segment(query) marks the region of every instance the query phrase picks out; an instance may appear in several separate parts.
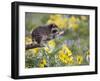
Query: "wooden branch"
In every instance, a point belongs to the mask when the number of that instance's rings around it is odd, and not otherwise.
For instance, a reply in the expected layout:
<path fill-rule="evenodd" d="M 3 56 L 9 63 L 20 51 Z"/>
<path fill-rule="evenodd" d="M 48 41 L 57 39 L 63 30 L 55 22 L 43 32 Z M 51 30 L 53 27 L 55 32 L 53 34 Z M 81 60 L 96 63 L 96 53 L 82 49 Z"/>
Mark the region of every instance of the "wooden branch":
<path fill-rule="evenodd" d="M 25 45 L 25 48 L 26 50 L 39 47 L 45 47 L 43 45 L 35 44 L 27 44 L 29 45 Z M 63 35 L 64 33 L 64 31 L 63 31 L 58 34 L 59 35 Z M 47 39 L 47 40 L 44 41 L 48 41 L 52 39 L 50 38 Z"/>
<path fill-rule="evenodd" d="M 25 48 L 26 50 L 39 47 L 44 47 L 38 44 L 29 44 L 25 46 Z"/>

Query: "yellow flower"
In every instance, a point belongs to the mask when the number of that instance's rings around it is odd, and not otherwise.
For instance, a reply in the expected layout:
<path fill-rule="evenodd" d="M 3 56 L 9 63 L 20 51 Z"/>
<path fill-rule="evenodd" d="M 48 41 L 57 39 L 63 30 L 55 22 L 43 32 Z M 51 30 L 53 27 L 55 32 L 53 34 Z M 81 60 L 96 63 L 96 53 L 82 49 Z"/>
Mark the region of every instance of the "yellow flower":
<path fill-rule="evenodd" d="M 39 64 L 39 67 L 43 68 L 44 66 L 44 64 Z"/>
<path fill-rule="evenodd" d="M 41 67 L 41 68 L 45 67 L 45 66 L 47 63 L 45 58 L 43 58 L 40 62 L 39 67 Z"/>
<path fill-rule="evenodd" d="M 66 64 L 72 64 L 73 62 L 73 58 L 70 54 L 68 57 L 68 53 L 67 55 L 64 50 L 60 50 L 58 53 L 59 55 L 58 56 L 61 61 Z"/>
<path fill-rule="evenodd" d="M 75 23 L 74 25 L 73 23 L 73 30 L 76 31 L 77 31 L 77 30 L 79 27 L 79 25 Z"/>
<path fill-rule="evenodd" d="M 38 54 L 39 52 L 39 48 L 33 48 L 35 49 L 30 49 L 32 50 L 34 54 Z"/>
<path fill-rule="evenodd" d="M 74 60 L 73 61 L 73 56 L 69 56 L 71 57 L 68 57 L 67 62 L 68 60 L 68 64 L 73 64 Z"/>
<path fill-rule="evenodd" d="M 32 39 L 29 37 L 25 37 L 25 44 L 31 44 L 32 43 Z"/>
<path fill-rule="evenodd" d="M 52 20 L 58 19 L 62 18 L 62 15 L 58 14 L 54 14 L 56 15 L 51 15 L 50 18 Z"/>
<path fill-rule="evenodd" d="M 66 46 L 68 45 L 63 45 L 62 48 L 62 50 L 69 56 L 73 55 L 72 54 L 71 50 Z"/>
<path fill-rule="evenodd" d="M 50 40 L 49 42 L 48 40 L 48 45 L 49 47 L 53 47 L 53 49 L 56 45 L 55 41 L 54 40 Z"/>
<path fill-rule="evenodd" d="M 60 51 L 59 52 L 59 58 L 62 59 L 66 57 L 66 56 L 62 50 Z"/>
<path fill-rule="evenodd" d="M 78 64 L 82 64 L 83 60 L 83 59 L 82 55 L 77 55 L 76 59 L 77 57 L 77 62 Z"/>
<path fill-rule="evenodd" d="M 71 16 L 71 19 L 70 17 L 69 22 L 75 23 L 76 21 L 76 20 L 75 16 Z"/>
<path fill-rule="evenodd" d="M 44 59 L 42 61 L 45 66 L 46 64 L 46 59 L 42 58 Z"/>
<path fill-rule="evenodd" d="M 51 41 L 48 41 L 47 45 L 49 46 L 44 47 L 44 50 L 48 53 L 52 53 L 52 52 L 56 45 L 56 42 L 53 40 L 49 40 Z"/>
<path fill-rule="evenodd" d="M 63 29 L 67 27 L 67 20 L 68 22 L 67 18 L 64 18 L 63 15 L 57 14 L 55 15 L 51 15 L 50 18 L 47 23 L 49 24 L 53 23 L 57 25 L 59 27 L 57 28 Z"/>
<path fill-rule="evenodd" d="M 77 30 L 79 27 L 79 23 L 78 22 L 80 21 L 78 17 L 77 19 L 75 16 L 71 16 L 69 19 L 69 23 L 68 27 L 73 29 L 74 31 L 78 31 Z"/>
<path fill-rule="evenodd" d="M 58 56 L 61 61 L 66 64 L 67 64 L 67 57 L 62 50 L 61 52 L 60 50 L 59 55 L 60 56 Z"/>

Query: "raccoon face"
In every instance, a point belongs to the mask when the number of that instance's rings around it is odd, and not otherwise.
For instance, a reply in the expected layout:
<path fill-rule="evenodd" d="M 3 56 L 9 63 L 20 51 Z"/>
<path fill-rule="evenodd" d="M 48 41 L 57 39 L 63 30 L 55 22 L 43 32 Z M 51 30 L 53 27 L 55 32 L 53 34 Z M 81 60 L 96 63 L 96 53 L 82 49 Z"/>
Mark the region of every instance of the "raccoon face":
<path fill-rule="evenodd" d="M 49 27 L 51 31 L 51 34 L 57 34 L 59 31 L 57 25 L 54 24 L 50 24 Z"/>
<path fill-rule="evenodd" d="M 58 28 L 53 28 L 51 31 L 52 34 L 58 34 L 59 31 Z"/>

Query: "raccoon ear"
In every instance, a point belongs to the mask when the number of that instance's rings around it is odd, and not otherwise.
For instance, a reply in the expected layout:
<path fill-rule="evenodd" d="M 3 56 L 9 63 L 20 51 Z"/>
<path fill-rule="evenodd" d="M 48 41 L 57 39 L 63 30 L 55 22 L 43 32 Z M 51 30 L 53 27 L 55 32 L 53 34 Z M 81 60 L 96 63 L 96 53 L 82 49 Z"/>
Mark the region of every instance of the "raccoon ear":
<path fill-rule="evenodd" d="M 48 25 L 50 26 L 48 27 L 53 27 L 53 23 Z"/>
<path fill-rule="evenodd" d="M 51 30 L 53 28 L 53 24 L 49 24 L 48 26 Z"/>

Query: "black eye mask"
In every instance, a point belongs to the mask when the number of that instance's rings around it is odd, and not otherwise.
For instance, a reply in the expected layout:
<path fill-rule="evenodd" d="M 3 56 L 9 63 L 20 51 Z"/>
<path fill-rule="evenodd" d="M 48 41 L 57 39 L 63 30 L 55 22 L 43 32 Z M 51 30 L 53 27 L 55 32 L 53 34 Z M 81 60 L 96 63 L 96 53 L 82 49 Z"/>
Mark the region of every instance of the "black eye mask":
<path fill-rule="evenodd" d="M 52 33 L 56 33 L 57 31 L 58 30 L 53 30 Z"/>

